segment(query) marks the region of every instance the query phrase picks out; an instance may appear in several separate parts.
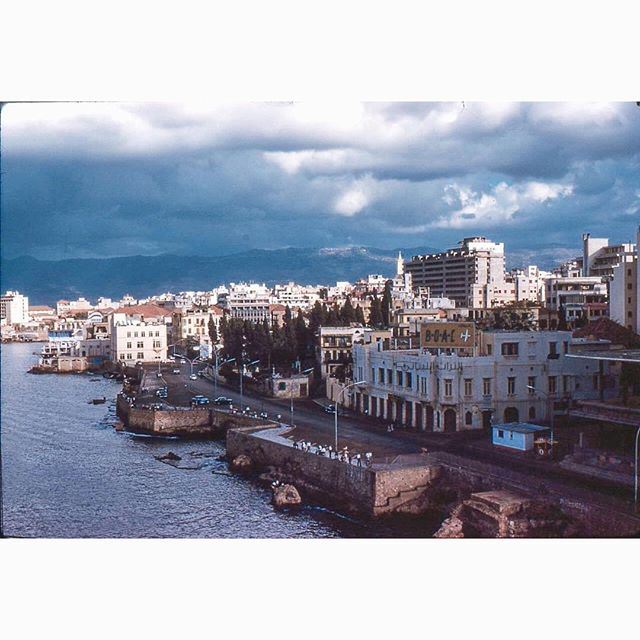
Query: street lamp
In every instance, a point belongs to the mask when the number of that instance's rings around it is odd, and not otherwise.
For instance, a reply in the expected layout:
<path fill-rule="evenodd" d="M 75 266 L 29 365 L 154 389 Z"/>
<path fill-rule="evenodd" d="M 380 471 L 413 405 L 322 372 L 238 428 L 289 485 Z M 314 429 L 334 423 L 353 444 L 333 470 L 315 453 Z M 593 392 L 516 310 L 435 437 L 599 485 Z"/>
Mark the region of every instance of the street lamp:
<path fill-rule="evenodd" d="M 357 381 L 346 386 L 342 389 L 335 400 L 334 413 L 335 437 L 335 446 L 336 454 L 338 451 L 338 402 L 340 398 L 344 393 L 348 389 L 357 385 L 366 384 L 366 381 Z"/>
<path fill-rule="evenodd" d="M 217 389 L 218 373 L 220 365 L 228 363 L 235 361 L 235 358 L 224 359 L 221 363 L 219 360 L 219 354 L 217 348 L 214 352 L 215 358 L 214 382 L 214 395 L 216 398 L 218 393 Z"/>
<path fill-rule="evenodd" d="M 293 426 L 293 416 L 294 412 L 293 397 L 293 386 L 290 378 L 290 413 L 291 417 L 290 421 L 290 425 Z M 314 366 L 310 368 L 305 370 L 299 373 L 299 375 L 303 375 L 310 372 L 314 370 Z"/>
<path fill-rule="evenodd" d="M 540 390 L 536 390 L 534 386 L 528 384 L 526 388 L 538 393 L 542 393 L 547 399 L 547 401 L 549 408 L 550 432 L 551 442 L 551 447 L 550 451 L 553 452 L 554 440 L 554 412 L 553 401 L 552 396 L 548 393 Z"/>
<path fill-rule="evenodd" d="M 242 410 L 243 404 L 243 374 L 246 366 L 251 366 L 260 362 L 260 360 L 258 359 L 246 364 L 239 365 L 238 369 L 240 374 L 240 406 Z"/>
<path fill-rule="evenodd" d="M 634 472 L 635 476 L 634 485 L 634 502 L 635 510 L 638 511 L 638 459 L 639 453 L 640 431 L 640 426 L 636 430 L 635 445 L 635 457 Z"/>

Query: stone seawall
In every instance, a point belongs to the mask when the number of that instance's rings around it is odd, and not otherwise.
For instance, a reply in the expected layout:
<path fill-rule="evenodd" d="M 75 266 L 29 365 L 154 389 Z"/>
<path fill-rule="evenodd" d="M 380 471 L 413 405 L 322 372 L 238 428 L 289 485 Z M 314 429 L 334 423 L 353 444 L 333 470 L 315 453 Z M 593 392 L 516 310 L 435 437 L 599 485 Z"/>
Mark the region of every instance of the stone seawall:
<path fill-rule="evenodd" d="M 438 476 L 440 468 L 422 463 L 411 466 L 377 465 L 361 467 L 294 448 L 291 442 L 284 437 L 290 428 L 254 428 L 236 428 L 228 430 L 226 440 L 227 456 L 232 459 L 241 454 L 247 455 L 259 470 L 274 466 L 286 480 L 294 483 L 304 496 L 346 511 L 371 516 L 378 516 L 399 512 L 414 512 L 412 505 L 425 493 Z"/>
<path fill-rule="evenodd" d="M 152 409 L 132 407 L 122 395 L 118 395 L 116 406 L 116 413 L 126 430 L 134 432 L 163 436 L 177 436 L 189 438 L 215 438 L 224 436 L 227 430 L 234 427 L 264 425 L 266 421 L 206 407 L 164 409 Z"/>

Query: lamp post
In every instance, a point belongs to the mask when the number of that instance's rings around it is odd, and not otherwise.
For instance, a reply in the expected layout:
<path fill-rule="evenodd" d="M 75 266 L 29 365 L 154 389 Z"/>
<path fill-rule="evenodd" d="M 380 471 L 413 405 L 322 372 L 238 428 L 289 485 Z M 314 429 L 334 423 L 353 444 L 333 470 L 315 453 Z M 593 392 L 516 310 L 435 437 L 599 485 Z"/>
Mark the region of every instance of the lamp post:
<path fill-rule="evenodd" d="M 293 423 L 294 405 L 293 404 L 293 386 L 290 378 L 290 417 L 291 415 L 290 424 L 292 426 L 294 426 Z M 301 372 L 300 371 L 300 375 L 303 375 L 310 372 L 315 368 L 312 367 L 310 368 L 305 370 Z"/>
<path fill-rule="evenodd" d="M 258 358 L 257 360 L 244 364 L 239 365 L 240 383 L 240 405 L 241 411 L 243 406 L 243 375 L 245 367 L 253 365 L 260 362 Z"/>
<path fill-rule="evenodd" d="M 551 442 L 551 451 L 553 451 L 554 441 L 554 418 L 553 397 L 548 393 L 540 390 L 536 393 L 542 393 L 546 397 L 549 409 L 550 432 Z M 531 385 L 527 385 L 527 388 L 535 392 L 536 392 L 535 387 Z"/>
<path fill-rule="evenodd" d="M 357 385 L 366 384 L 366 381 L 357 381 L 346 386 L 341 390 L 337 397 L 335 401 L 334 410 L 334 416 L 335 438 L 335 446 L 336 454 L 338 451 L 338 402 L 340 398 L 344 393 L 348 389 Z"/>
<path fill-rule="evenodd" d="M 639 453 L 640 431 L 640 427 L 639 425 L 636 431 L 635 444 L 635 456 L 634 473 L 635 477 L 634 482 L 634 505 L 636 512 L 638 509 L 638 487 L 639 483 L 638 476 L 638 461 Z"/>
<path fill-rule="evenodd" d="M 219 354 L 216 349 L 214 353 L 215 357 L 214 383 L 214 396 L 217 397 L 218 391 L 217 382 L 219 367 L 222 364 L 231 363 L 229 362 L 235 361 L 235 358 L 224 359 L 221 363 L 219 360 Z"/>

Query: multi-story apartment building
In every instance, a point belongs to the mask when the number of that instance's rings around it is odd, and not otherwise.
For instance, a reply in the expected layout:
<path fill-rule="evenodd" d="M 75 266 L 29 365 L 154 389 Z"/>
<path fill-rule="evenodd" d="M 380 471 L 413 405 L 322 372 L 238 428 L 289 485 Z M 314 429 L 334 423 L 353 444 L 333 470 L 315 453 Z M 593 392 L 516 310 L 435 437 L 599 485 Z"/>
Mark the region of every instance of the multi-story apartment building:
<path fill-rule="evenodd" d="M 110 351 L 112 361 L 125 363 L 130 365 L 140 362 L 145 363 L 163 361 L 167 359 L 167 325 L 162 318 L 157 318 L 146 320 L 137 319 L 123 312 L 116 312 L 111 315 L 110 338 Z"/>
<path fill-rule="evenodd" d="M 582 270 L 582 276 L 595 276 L 610 280 L 613 275 L 615 267 L 633 257 L 636 248 L 633 243 L 625 243 L 617 245 L 609 245 L 609 238 L 593 238 L 588 232 L 582 235 L 583 247 Z"/>
<path fill-rule="evenodd" d="M 483 333 L 478 355 L 437 354 L 427 349 L 385 350 L 382 344 L 356 344 L 353 348 L 353 379 L 367 383 L 354 388 L 354 397 L 349 403 L 359 412 L 422 430 L 448 432 L 489 427 L 493 423 L 548 420 L 550 412 L 560 408 L 564 398 L 597 398 L 601 388 L 608 394 L 616 394 L 614 367 L 605 366 L 603 375 L 599 373 L 598 365 L 566 356 L 570 349 L 571 333 L 563 331 L 511 332 L 496 331 Z"/>
<path fill-rule="evenodd" d="M 352 361 L 352 349 L 354 344 L 378 341 L 391 336 L 391 331 L 378 331 L 357 325 L 345 327 L 320 327 L 317 354 L 317 359 L 320 365 L 322 378 L 335 375 L 336 369 L 341 366 L 350 365 Z"/>
<path fill-rule="evenodd" d="M 8 291 L 0 297 L 0 318 L 5 325 L 24 325 L 28 324 L 30 320 L 29 315 L 29 306 L 28 297 L 23 295 L 16 291 Z"/>
<path fill-rule="evenodd" d="M 544 301 L 545 293 L 545 280 L 552 275 L 550 272 L 540 270 L 536 265 L 531 265 L 522 269 L 515 269 L 511 271 L 510 276 L 515 286 L 515 298 L 516 302 L 525 302 L 540 303 Z"/>
<path fill-rule="evenodd" d="M 566 322 L 574 322 L 582 318 L 588 318 L 591 303 L 606 303 L 608 298 L 607 285 L 600 276 L 585 276 L 565 277 L 553 275 L 545 280 L 545 300 L 548 307 L 554 310 L 563 310 Z"/>
<path fill-rule="evenodd" d="M 637 242 L 632 251 L 621 256 L 619 262 L 613 267 L 609 284 L 610 307 L 609 314 L 611 319 L 638 333 L 640 329 L 640 298 L 638 291 L 640 284 L 640 261 L 638 257 L 638 249 L 640 245 L 640 227 L 637 232 Z"/>
<path fill-rule="evenodd" d="M 316 301 L 320 299 L 319 292 L 319 287 L 315 287 L 298 285 L 293 282 L 290 282 L 284 285 L 275 285 L 271 299 L 272 304 L 280 304 L 288 306 L 292 309 L 299 309 L 306 310 L 313 306 Z"/>
<path fill-rule="evenodd" d="M 208 307 L 195 307 L 174 313 L 172 322 L 173 328 L 173 335 L 172 339 L 175 341 L 184 340 L 188 338 L 195 338 L 202 344 L 211 346 L 211 342 L 209 332 L 209 321 L 213 319 L 220 342 L 221 339 L 220 328 L 220 321 L 224 313 L 221 307 L 215 305 Z"/>
<path fill-rule="evenodd" d="M 416 288 L 429 287 L 432 295 L 448 297 L 454 300 L 457 306 L 476 308 L 485 308 L 499 305 L 514 299 L 515 295 L 514 284 L 506 282 L 504 244 L 492 242 L 483 236 L 463 238 L 459 247 L 435 254 L 414 256 L 405 263 L 405 271 L 412 275 L 412 287 Z"/>
<path fill-rule="evenodd" d="M 231 283 L 228 293 L 219 294 L 218 299 L 219 306 L 223 308 L 233 318 L 237 318 L 254 322 L 270 321 L 270 311 L 269 307 L 271 300 L 271 290 L 263 284 Z"/>

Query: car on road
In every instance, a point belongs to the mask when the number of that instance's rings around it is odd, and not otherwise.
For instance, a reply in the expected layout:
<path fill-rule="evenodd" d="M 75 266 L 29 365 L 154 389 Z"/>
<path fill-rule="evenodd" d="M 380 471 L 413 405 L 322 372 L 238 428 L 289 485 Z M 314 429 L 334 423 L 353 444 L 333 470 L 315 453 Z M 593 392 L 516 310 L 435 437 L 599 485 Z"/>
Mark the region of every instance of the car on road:
<path fill-rule="evenodd" d="M 161 373 L 160 371 L 156 373 L 156 377 L 158 378 L 162 378 L 163 376 L 162 371 Z"/>
<path fill-rule="evenodd" d="M 179 375 L 181 373 L 181 369 L 177 367 L 173 369 L 172 372 L 175 375 Z"/>
<path fill-rule="evenodd" d="M 191 403 L 193 406 L 198 405 L 206 405 L 210 403 L 209 398 L 205 396 L 201 395 L 192 396 Z"/>
<path fill-rule="evenodd" d="M 335 405 L 328 405 L 323 408 L 326 413 L 335 414 Z M 338 408 L 338 415 L 346 415 L 346 412 L 342 409 Z"/>
<path fill-rule="evenodd" d="M 197 380 L 198 378 L 199 377 L 195 374 L 190 374 L 189 378 L 192 380 Z"/>
<path fill-rule="evenodd" d="M 217 405 L 231 405 L 234 401 L 230 398 L 222 396 L 218 396 L 220 397 L 215 398 L 213 402 Z"/>

